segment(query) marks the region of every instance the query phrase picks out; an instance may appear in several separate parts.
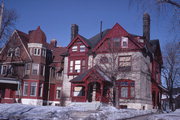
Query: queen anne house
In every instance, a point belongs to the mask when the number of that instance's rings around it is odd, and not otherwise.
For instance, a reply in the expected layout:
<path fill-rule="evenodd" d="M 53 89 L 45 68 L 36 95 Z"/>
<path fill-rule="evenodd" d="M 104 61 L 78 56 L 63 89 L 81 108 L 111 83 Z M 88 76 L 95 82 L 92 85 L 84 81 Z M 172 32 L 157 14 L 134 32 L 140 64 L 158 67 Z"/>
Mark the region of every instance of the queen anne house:
<path fill-rule="evenodd" d="M 45 105 L 70 105 L 74 103 L 104 103 L 111 104 L 114 97 L 117 102 L 117 107 L 122 108 L 151 109 L 160 107 L 160 96 L 164 89 L 161 85 L 161 67 L 163 63 L 160 48 L 159 40 L 150 40 L 150 18 L 148 14 L 145 14 L 143 18 L 143 36 L 135 35 L 129 33 L 121 26 L 117 23 L 111 28 L 103 31 L 89 39 L 82 36 L 78 33 L 78 25 L 72 23 L 71 30 L 71 40 L 67 47 L 57 47 L 57 40 L 51 40 L 50 44 L 46 42 L 46 37 L 44 33 L 39 27 L 35 30 L 29 32 L 28 34 L 15 30 L 11 37 L 0 53 L 0 98 L 1 96 L 0 103 L 7 103 L 20 102 L 24 104 Z M 112 93 L 115 89 L 115 94 Z"/>

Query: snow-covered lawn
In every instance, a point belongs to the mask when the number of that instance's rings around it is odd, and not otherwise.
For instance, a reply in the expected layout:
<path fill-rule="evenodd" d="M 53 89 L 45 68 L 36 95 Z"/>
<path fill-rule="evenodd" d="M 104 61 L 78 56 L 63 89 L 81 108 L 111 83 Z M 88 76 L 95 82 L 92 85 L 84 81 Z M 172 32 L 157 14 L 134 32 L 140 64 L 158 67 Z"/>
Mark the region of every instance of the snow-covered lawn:
<path fill-rule="evenodd" d="M 17 120 L 73 120 L 75 119 L 73 115 L 73 113 L 76 113 L 76 116 L 78 116 L 78 113 L 88 112 L 89 113 L 87 117 L 86 116 L 86 120 L 110 120 L 114 120 L 119 119 L 128 118 L 141 115 L 153 113 L 149 110 L 143 110 L 125 109 L 117 109 L 111 106 L 102 106 L 94 113 L 90 111 L 89 111 L 81 106 L 60 107 L 52 106 L 34 106 L 30 105 L 14 104 L 0 104 L 0 119 Z"/>
<path fill-rule="evenodd" d="M 168 113 L 161 114 L 153 115 L 148 118 L 148 120 L 180 120 L 180 109 L 176 109 L 176 111 Z"/>

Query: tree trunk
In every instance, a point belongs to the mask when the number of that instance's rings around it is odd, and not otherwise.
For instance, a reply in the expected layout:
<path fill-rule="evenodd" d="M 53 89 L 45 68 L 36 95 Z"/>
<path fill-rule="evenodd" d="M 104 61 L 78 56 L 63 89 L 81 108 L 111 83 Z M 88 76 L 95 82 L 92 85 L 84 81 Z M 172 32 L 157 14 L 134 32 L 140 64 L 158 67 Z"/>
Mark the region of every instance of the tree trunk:
<path fill-rule="evenodd" d="M 117 81 L 113 80 L 113 107 L 114 105 L 117 109 L 118 107 L 118 102 L 119 104 L 118 99 L 118 88 L 116 86 L 116 82 Z"/>

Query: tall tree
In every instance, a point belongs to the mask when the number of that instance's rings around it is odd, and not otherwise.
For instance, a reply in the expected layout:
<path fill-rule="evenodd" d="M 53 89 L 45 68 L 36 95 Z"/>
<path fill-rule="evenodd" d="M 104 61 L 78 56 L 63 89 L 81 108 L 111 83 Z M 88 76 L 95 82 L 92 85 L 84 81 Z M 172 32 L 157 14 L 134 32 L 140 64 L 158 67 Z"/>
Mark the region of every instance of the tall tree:
<path fill-rule="evenodd" d="M 180 79 L 180 43 L 175 42 L 167 44 L 164 52 L 164 63 L 162 71 L 162 75 L 164 79 L 164 81 L 168 91 L 169 101 L 170 108 L 173 110 L 173 88 L 176 87 L 180 86 L 179 77 Z"/>
<path fill-rule="evenodd" d="M 2 47 L 4 45 L 11 34 L 13 29 L 14 29 L 16 20 L 17 20 L 17 12 L 16 14 L 15 10 L 11 10 L 7 9 L 4 8 L 4 2 L 2 2 L 0 10 L 1 11 L 0 14 L 0 27 L 1 25 L 0 30 L 0 47 Z"/>

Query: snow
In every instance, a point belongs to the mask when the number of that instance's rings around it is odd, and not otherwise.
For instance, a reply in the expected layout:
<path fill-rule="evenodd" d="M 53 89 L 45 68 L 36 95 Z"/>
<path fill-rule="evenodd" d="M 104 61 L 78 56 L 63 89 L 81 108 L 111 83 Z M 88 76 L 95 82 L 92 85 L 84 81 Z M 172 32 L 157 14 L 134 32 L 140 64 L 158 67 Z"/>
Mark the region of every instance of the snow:
<path fill-rule="evenodd" d="M 145 110 L 125 109 L 117 109 L 111 106 L 107 105 L 101 105 L 98 109 L 97 111 L 88 111 L 88 110 L 83 108 L 83 106 L 71 106 L 67 107 L 53 106 L 37 106 L 18 104 L 0 104 L 0 119 L 17 120 L 61 120 L 76 120 L 73 115 L 73 113 L 77 116 L 81 117 L 80 114 L 83 115 L 83 113 L 86 113 L 88 115 L 84 117 L 87 120 L 91 119 L 96 120 L 112 120 L 129 118 L 141 115 L 153 113 L 153 111 L 149 110 Z M 78 114 L 79 112 L 79 116 Z"/>
<path fill-rule="evenodd" d="M 153 115 L 148 118 L 148 120 L 180 120 L 180 109 L 176 109 L 176 111 L 168 113 L 162 114 Z"/>

